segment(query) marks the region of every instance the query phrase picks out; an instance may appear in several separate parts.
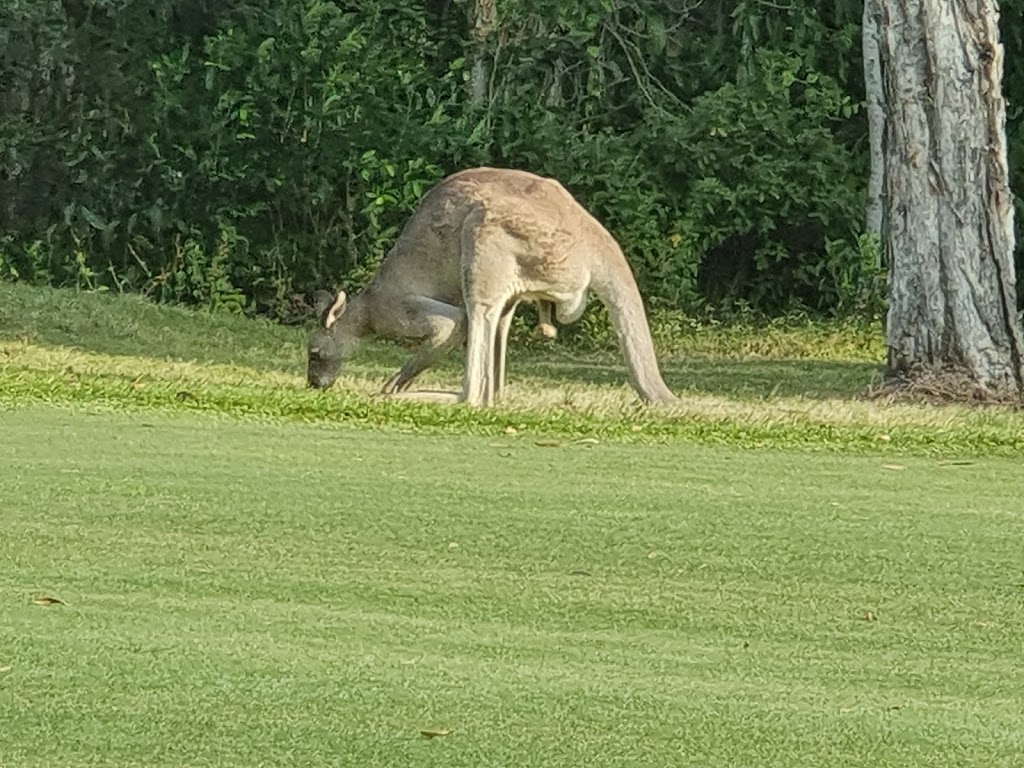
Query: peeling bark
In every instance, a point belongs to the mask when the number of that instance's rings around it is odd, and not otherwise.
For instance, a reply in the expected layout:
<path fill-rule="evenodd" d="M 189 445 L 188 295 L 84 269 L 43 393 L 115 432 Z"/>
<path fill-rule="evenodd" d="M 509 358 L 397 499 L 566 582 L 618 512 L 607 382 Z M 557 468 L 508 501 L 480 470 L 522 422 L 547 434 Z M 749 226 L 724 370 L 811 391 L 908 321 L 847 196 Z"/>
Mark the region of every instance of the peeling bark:
<path fill-rule="evenodd" d="M 886 110 L 884 161 L 885 245 L 891 267 L 887 329 L 888 363 L 893 373 L 904 378 L 922 370 L 932 375 L 945 369 L 968 375 L 983 388 L 1019 398 L 1024 394 L 1024 349 L 1015 300 L 1013 209 L 1008 179 L 1004 101 L 1001 94 L 1003 51 L 998 34 L 998 11 L 995 0 L 879 0 L 881 27 L 881 58 Z"/>
<path fill-rule="evenodd" d="M 880 40 L 881 34 L 879 0 L 864 0 L 864 9 L 862 25 L 862 49 L 865 85 L 866 108 L 869 130 L 870 175 L 868 185 L 868 198 L 866 208 L 866 231 L 881 237 L 883 224 L 884 200 L 884 159 L 883 155 L 885 124 L 884 91 L 882 77 L 880 53 Z"/>

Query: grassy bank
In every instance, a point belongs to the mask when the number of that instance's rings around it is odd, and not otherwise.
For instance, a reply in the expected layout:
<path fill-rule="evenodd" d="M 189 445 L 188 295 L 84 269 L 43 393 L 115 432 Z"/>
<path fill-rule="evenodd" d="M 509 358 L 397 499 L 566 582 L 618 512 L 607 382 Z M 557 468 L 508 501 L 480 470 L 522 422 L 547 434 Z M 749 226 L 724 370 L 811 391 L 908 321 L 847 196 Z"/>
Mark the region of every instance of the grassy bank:
<path fill-rule="evenodd" d="M 511 429 L 524 436 L 568 440 L 590 437 L 620 441 L 684 441 L 752 447 L 797 447 L 836 451 L 948 455 L 1017 455 L 1024 447 L 1024 414 L 996 409 L 888 405 L 861 400 L 860 394 L 879 377 L 880 339 L 869 327 L 799 321 L 765 326 L 656 326 L 666 381 L 683 398 L 676 408 L 642 408 L 625 382 L 624 366 L 614 351 L 578 352 L 559 342 L 549 346 L 518 338 L 510 362 L 510 389 L 502 407 L 487 411 L 383 399 L 375 393 L 408 353 L 399 345 L 368 344 L 356 354 L 336 388 L 326 393 L 307 392 L 303 384 L 304 330 L 240 317 L 207 314 L 149 304 L 138 299 L 0 284 L 0 406 L 10 408 L 32 403 L 78 404 L 104 408 L 202 412 L 254 419 L 285 420 L 450 434 L 499 434 Z M 421 388 L 455 390 L 460 384 L 460 357 L 454 353 L 441 367 L 422 376 Z"/>

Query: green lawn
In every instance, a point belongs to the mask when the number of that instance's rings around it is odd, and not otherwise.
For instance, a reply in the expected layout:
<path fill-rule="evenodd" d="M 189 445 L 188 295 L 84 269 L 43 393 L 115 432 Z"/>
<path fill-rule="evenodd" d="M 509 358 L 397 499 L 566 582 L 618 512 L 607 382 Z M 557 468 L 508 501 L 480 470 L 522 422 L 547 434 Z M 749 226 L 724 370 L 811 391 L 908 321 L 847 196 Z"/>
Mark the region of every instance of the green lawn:
<path fill-rule="evenodd" d="M 322 424 L 260 423 L 213 415 L 136 409 L 121 414 L 98 406 L 29 405 L 0 411 L 0 564 L 0 765 L 12 768 L 94 766 L 466 766 L 695 766 L 1015 766 L 1024 754 L 1024 593 L 1020 544 L 1024 537 L 1018 459 L 961 460 L 740 449 L 691 443 L 545 442 L 524 436 L 424 435 Z M 66 605 L 36 606 L 40 594 L 60 598 Z M 425 739 L 420 729 L 451 730 L 447 736 Z"/>
<path fill-rule="evenodd" d="M 157 306 L 138 299 L 0 284 L 0 768 L 268 766 L 642 768 L 673 767 L 1018 766 L 1024 753 L 1024 505 L 1021 501 L 1022 411 L 869 403 L 858 396 L 879 375 L 880 339 L 871 327 L 789 321 L 761 327 L 655 324 L 665 377 L 682 399 L 672 408 L 641 408 L 613 350 L 537 344 L 517 330 L 506 401 L 484 410 L 380 398 L 374 393 L 407 353 L 395 345 L 368 345 L 352 359 L 335 389 L 317 394 L 303 387 L 303 329 Z M 456 354 L 422 379 L 425 388 L 458 386 L 460 361 Z"/>

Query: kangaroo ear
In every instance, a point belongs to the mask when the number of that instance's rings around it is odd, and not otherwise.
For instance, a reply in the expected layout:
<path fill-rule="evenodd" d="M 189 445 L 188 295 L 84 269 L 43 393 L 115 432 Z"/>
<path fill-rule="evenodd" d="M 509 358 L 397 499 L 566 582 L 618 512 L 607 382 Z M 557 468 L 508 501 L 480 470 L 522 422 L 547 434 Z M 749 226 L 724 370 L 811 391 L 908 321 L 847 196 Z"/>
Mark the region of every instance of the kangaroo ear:
<path fill-rule="evenodd" d="M 346 304 L 347 297 L 344 291 L 339 291 L 336 298 L 334 298 L 333 303 L 321 314 L 323 326 L 329 330 L 337 321 L 343 312 Z"/>

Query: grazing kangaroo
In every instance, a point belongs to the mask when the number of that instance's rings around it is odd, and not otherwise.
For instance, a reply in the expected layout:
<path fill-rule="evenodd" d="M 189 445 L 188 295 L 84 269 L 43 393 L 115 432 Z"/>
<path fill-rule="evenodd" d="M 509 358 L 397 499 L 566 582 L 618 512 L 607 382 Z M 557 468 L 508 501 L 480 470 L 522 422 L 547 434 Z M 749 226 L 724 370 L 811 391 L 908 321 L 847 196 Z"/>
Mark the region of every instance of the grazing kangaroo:
<path fill-rule="evenodd" d="M 584 311 L 588 290 L 593 290 L 607 307 L 620 342 L 634 388 L 647 402 L 670 402 L 676 399 L 661 378 L 641 297 L 629 265 L 614 238 L 558 182 L 518 170 L 479 168 L 452 174 L 428 192 L 363 292 L 349 300 L 342 291 L 335 297 L 325 291 L 317 292 L 316 304 L 319 321 L 309 340 L 307 377 L 311 387 L 328 387 L 338 374 L 347 346 L 366 336 L 424 339 L 416 353 L 384 386 L 386 394 L 405 390 L 416 376 L 439 359 L 449 348 L 468 341 L 462 400 L 473 405 L 491 405 L 504 386 L 507 338 L 515 308 L 522 301 L 537 301 L 540 315 L 539 333 L 550 336 L 552 307 L 560 323 L 575 322 Z"/>

